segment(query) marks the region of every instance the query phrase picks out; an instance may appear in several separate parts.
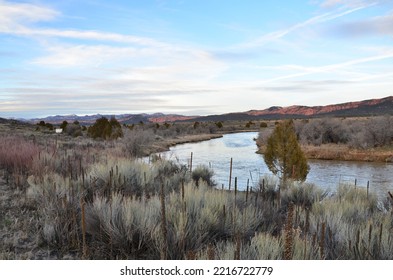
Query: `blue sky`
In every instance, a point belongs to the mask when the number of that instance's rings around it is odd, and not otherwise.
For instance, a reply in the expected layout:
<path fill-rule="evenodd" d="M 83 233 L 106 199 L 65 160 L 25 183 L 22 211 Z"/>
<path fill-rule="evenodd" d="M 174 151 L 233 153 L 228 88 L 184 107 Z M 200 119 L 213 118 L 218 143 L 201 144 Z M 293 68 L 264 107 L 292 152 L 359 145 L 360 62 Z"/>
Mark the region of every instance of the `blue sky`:
<path fill-rule="evenodd" d="M 78 1 L 74 0 L 54 1 L 45 0 L 17 1 L 0 0 L 0 117 L 30 118 L 61 114 L 87 114 L 152 113 L 156 112 L 201 115 L 262 109 L 272 106 L 309 105 L 323 105 L 391 96 L 393 87 L 393 0 L 359 0 L 223 1 L 215 0 L 183 1 L 179 0 L 109 1 L 98 0 Z"/>

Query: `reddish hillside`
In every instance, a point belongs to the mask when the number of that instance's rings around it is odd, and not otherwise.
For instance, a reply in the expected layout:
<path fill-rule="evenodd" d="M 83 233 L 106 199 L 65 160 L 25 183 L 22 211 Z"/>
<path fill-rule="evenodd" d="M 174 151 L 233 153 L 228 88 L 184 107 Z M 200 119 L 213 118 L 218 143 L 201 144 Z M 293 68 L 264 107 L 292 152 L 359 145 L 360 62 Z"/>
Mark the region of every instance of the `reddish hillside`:
<path fill-rule="evenodd" d="M 271 114 L 284 115 L 291 115 L 310 116 L 324 114 L 332 113 L 336 112 L 343 111 L 353 110 L 361 108 L 374 107 L 381 104 L 392 103 L 393 105 L 393 95 L 385 98 L 379 99 L 375 99 L 353 102 L 322 106 L 314 106 L 310 107 L 308 106 L 300 106 L 296 105 L 287 107 L 277 107 L 277 106 L 262 110 L 252 110 L 245 113 L 254 116 L 273 115 Z"/>

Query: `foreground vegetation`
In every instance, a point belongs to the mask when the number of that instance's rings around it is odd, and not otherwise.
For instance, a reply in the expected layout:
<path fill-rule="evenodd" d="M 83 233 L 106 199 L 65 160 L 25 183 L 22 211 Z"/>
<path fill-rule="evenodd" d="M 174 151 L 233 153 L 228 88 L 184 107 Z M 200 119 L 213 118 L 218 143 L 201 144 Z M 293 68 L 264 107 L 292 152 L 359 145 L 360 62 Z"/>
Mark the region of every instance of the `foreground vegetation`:
<path fill-rule="evenodd" d="M 216 189 L 211 178 L 211 170 L 205 167 L 198 167 L 191 171 L 185 166 L 158 158 L 142 160 L 135 156 L 145 154 L 146 142 L 156 139 L 163 141 L 166 129 L 159 127 L 155 133 L 141 129 L 124 131 L 124 138 L 117 140 L 99 141 L 84 137 L 75 138 L 63 135 L 56 137 L 41 131 L 26 133 L 26 128 L 16 129 L 10 135 L 0 134 L 0 205 L 3 213 L 0 219 L 0 259 L 393 259 L 393 247 L 392 232 L 393 224 L 392 197 L 380 202 L 373 194 L 352 186 L 340 186 L 335 194 L 329 195 L 312 185 L 287 181 L 286 185 L 278 189 L 278 183 L 271 177 L 262 178 L 258 188 L 241 192 Z"/>

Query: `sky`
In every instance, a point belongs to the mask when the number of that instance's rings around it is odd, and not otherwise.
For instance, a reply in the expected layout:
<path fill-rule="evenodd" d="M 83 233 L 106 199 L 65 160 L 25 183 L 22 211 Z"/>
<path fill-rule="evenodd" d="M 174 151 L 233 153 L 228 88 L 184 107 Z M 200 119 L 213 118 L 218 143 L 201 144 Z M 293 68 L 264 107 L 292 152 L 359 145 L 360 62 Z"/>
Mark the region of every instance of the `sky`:
<path fill-rule="evenodd" d="M 0 118 L 30 118 L 72 114 L 76 115 L 138 113 L 168 113 L 188 115 L 203 115 L 263 109 L 273 106 L 305 105 L 310 106 L 332 104 L 391 96 L 393 87 L 393 0 L 290 0 L 272 1 L 254 0 L 193 0 L 117 0 L 108 1 L 100 0 L 44 0 L 16 1 L 0 0 Z"/>

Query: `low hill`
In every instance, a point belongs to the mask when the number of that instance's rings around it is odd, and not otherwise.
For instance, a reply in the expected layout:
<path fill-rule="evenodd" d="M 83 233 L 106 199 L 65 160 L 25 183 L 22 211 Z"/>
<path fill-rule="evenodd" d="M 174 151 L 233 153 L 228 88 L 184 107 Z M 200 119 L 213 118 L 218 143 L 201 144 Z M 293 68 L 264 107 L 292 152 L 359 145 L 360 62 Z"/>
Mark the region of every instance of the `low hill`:
<path fill-rule="evenodd" d="M 393 96 L 389 96 L 381 99 L 374 99 L 321 106 L 310 106 L 296 105 L 285 107 L 274 106 L 263 110 L 252 110 L 244 112 L 237 112 L 222 114 L 203 116 L 186 116 L 182 115 L 157 113 L 153 114 L 130 114 L 108 115 L 100 115 L 102 114 L 80 116 L 76 115 L 69 115 L 63 116 L 59 115 L 33 119 L 29 120 L 30 123 L 36 123 L 43 121 L 55 124 L 60 124 L 65 120 L 68 122 L 78 121 L 82 124 L 88 125 L 92 124 L 99 118 L 103 117 L 110 118 L 113 116 L 121 123 L 126 124 L 145 123 L 187 121 L 227 121 L 231 120 L 235 121 L 264 120 L 284 119 L 289 118 L 308 118 L 328 116 L 335 117 L 354 117 L 393 114 Z"/>
<path fill-rule="evenodd" d="M 273 107 L 263 110 L 253 110 L 246 112 L 246 114 L 258 117 L 265 116 L 263 117 L 278 116 L 290 116 L 305 117 L 328 116 L 366 116 L 370 115 L 393 114 L 393 96 L 380 99 L 373 99 L 361 101 L 321 106 L 311 106 L 313 107 L 296 105 L 287 107 Z"/>

